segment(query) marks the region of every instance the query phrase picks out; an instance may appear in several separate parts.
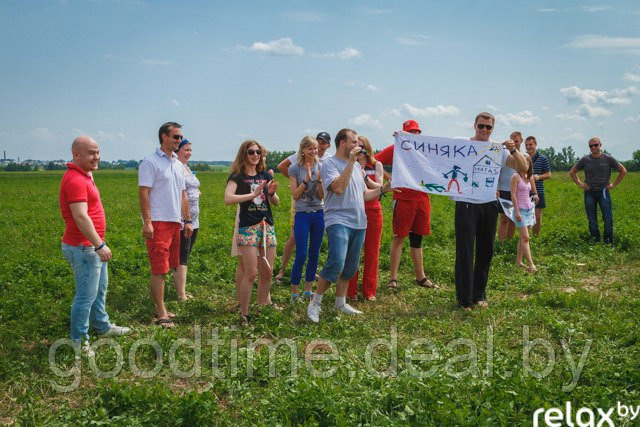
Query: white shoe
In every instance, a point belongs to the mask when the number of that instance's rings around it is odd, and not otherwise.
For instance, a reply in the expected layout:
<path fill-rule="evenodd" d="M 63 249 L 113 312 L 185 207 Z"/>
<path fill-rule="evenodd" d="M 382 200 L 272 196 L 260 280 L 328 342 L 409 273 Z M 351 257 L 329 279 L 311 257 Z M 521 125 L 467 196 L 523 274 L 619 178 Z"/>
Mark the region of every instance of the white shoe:
<path fill-rule="evenodd" d="M 319 322 L 319 317 L 321 310 L 321 305 L 312 302 L 308 305 L 307 314 L 309 318 L 312 322 L 317 323 Z"/>
<path fill-rule="evenodd" d="M 338 310 L 344 313 L 349 314 L 363 314 L 363 312 L 354 308 L 348 304 L 345 303 L 344 305 L 336 307 Z"/>
<path fill-rule="evenodd" d="M 95 353 L 91 347 L 91 343 L 87 340 L 82 342 L 81 347 L 80 344 L 76 344 L 80 347 L 80 354 L 76 356 L 76 359 L 78 359 L 83 355 L 89 358 L 95 357 Z"/>
<path fill-rule="evenodd" d="M 110 329 L 101 336 L 108 337 L 126 335 L 130 333 L 131 329 L 127 327 L 123 327 L 114 325 L 112 325 Z"/>

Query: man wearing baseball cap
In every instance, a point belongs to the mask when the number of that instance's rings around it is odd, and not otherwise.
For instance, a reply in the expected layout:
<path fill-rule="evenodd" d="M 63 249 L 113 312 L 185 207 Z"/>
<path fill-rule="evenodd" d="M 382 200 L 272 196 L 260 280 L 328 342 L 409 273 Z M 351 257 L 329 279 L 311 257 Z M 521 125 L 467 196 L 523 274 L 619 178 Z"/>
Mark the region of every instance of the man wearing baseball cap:
<path fill-rule="evenodd" d="M 275 278 L 276 283 L 280 283 L 283 279 L 285 275 L 285 270 L 295 247 L 295 241 L 293 233 L 293 227 L 295 212 L 293 200 L 291 206 L 291 225 L 292 229 L 289 238 L 285 244 L 283 251 L 281 268 Z M 331 156 L 328 150 L 331 144 L 331 138 L 329 133 L 322 131 L 317 134 L 316 139 L 318 142 L 318 156 L 320 165 L 325 160 Z M 288 170 L 290 165 L 297 162 L 297 151 L 292 155 L 288 157 L 278 164 L 277 169 L 286 177 L 288 177 Z"/>
<path fill-rule="evenodd" d="M 425 275 L 423 264 L 423 253 L 421 245 L 423 236 L 430 234 L 430 201 L 428 193 L 406 188 L 400 188 L 401 192 L 395 192 L 393 196 L 393 238 L 390 251 L 390 279 L 387 286 L 392 289 L 398 288 L 397 278 L 404 240 L 409 236 L 411 255 L 413 261 L 417 286 L 429 288 L 437 288 L 438 286 L 431 282 Z M 384 165 L 391 165 L 393 161 L 394 145 L 390 145 L 374 157 Z M 403 123 L 403 131 L 414 134 L 420 134 L 421 130 L 418 123 L 414 120 L 408 120 Z"/>

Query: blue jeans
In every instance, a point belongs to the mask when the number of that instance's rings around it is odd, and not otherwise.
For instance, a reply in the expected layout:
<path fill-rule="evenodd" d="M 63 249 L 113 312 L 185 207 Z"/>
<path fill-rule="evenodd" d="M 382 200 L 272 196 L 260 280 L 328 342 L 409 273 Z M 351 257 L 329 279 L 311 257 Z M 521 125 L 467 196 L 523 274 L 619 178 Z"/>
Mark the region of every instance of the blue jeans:
<path fill-rule="evenodd" d="M 361 250 L 365 239 L 366 229 L 353 229 L 337 223 L 326 228 L 328 243 L 328 254 L 325 266 L 320 274 L 323 278 L 334 284 L 340 277 L 347 281 L 353 277 L 358 268 Z"/>
<path fill-rule="evenodd" d="M 105 310 L 106 306 L 106 297 L 108 282 L 107 263 L 101 261 L 93 246 L 73 246 L 63 243 L 62 248 L 63 254 L 73 271 L 76 286 L 76 290 L 71 312 L 71 339 L 77 342 L 88 337 L 89 324 L 100 333 L 106 333 L 111 327 L 108 315 Z"/>
<path fill-rule="evenodd" d="M 314 281 L 318 265 L 318 258 L 324 232 L 324 214 L 323 209 L 315 212 L 298 212 L 295 214 L 294 227 L 294 235 L 296 247 L 295 259 L 292 269 L 290 281 L 292 285 L 299 285 L 302 277 L 302 271 L 307 255 L 307 243 L 308 245 L 308 261 L 306 269 L 305 279 L 308 283 Z"/>
<path fill-rule="evenodd" d="M 584 191 L 584 203 L 589 225 L 589 232 L 596 242 L 600 240 L 600 233 L 598 225 L 597 212 L 597 205 L 599 205 L 602 213 L 602 217 L 604 225 L 604 237 L 603 241 L 606 243 L 613 243 L 613 226 L 612 203 L 609 190 L 593 191 L 588 190 Z"/>

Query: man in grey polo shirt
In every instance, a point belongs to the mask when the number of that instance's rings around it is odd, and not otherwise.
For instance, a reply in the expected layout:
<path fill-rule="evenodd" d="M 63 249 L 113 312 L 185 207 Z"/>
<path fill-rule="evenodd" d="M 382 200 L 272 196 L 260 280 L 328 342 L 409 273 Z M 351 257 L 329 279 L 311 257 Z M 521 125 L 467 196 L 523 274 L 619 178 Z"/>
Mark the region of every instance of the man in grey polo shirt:
<path fill-rule="evenodd" d="M 158 134 L 160 145 L 155 152 L 143 160 L 139 167 L 139 194 L 143 225 L 142 231 L 145 238 L 151 266 L 151 292 L 156 308 L 156 324 L 166 329 L 174 326 L 173 320 L 174 314 L 167 312 L 164 302 L 164 291 L 165 277 L 169 270 L 179 266 L 180 234 L 181 224 L 184 223 L 184 236 L 189 238 L 193 231 L 185 185 L 185 181 L 181 163 L 174 152 L 183 138 L 180 124 L 173 122 L 167 122 L 160 127 Z"/>
<path fill-rule="evenodd" d="M 613 244 L 613 225 L 612 204 L 610 191 L 618 185 L 627 174 L 627 169 L 613 157 L 602 152 L 602 144 L 599 138 L 593 136 L 588 143 L 591 154 L 583 157 L 578 162 L 569 172 L 570 177 L 578 186 L 584 190 L 584 203 L 589 225 L 589 230 L 592 237 L 596 242 L 600 240 L 600 233 L 597 218 L 597 205 L 600 205 L 604 227 L 604 235 L 603 242 Z M 612 169 L 617 170 L 619 174 L 613 183 L 610 183 Z M 577 176 L 577 171 L 584 169 L 584 182 L 581 182 Z"/>
<path fill-rule="evenodd" d="M 346 314 L 360 314 L 363 313 L 346 303 L 346 295 L 349 281 L 355 273 L 359 264 L 360 253 L 364 242 L 367 220 L 363 201 L 372 200 L 389 190 L 390 182 L 377 189 L 367 189 L 362 168 L 357 161 L 357 156 L 361 149 L 358 145 L 357 135 L 355 131 L 348 129 L 341 129 L 335 137 L 336 155 L 327 159 L 322 163 L 321 172 L 325 195 L 324 204 L 325 228 L 328 240 L 328 254 L 325 266 L 321 272 L 315 293 L 307 311 L 309 319 L 315 323 L 319 322 L 322 298 L 331 283 L 336 283 L 336 295 L 335 304 L 337 309 Z"/>

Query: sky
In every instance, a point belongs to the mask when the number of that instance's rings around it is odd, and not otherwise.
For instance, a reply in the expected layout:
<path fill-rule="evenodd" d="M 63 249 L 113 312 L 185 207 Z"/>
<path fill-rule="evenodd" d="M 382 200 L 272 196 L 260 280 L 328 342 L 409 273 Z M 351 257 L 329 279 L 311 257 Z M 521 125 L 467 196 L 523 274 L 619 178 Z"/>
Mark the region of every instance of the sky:
<path fill-rule="evenodd" d="M 70 145 L 75 136 L 85 133 L 99 142 L 103 160 L 142 159 L 158 147 L 157 130 L 166 120 L 182 123 L 184 135 L 193 143 L 193 160 L 232 160 L 244 139 L 256 139 L 269 150 L 297 150 L 301 137 L 326 130 L 332 137 L 344 126 L 368 137 L 376 150 L 393 143 L 392 133 L 407 119 L 418 120 L 425 135 L 445 137 L 472 136 L 474 115 L 484 110 L 496 115 L 495 141 L 505 140 L 514 129 L 537 137 L 539 148 L 572 146 L 578 155 L 587 154 L 589 137 L 600 136 L 604 148 L 620 160 L 630 159 L 633 151 L 640 149 L 640 3 L 633 1 L 330 1 L 304 1 L 0 0 L 0 116 L 4 118 L 0 133 L 0 149 L 11 159 L 70 159 Z"/>

